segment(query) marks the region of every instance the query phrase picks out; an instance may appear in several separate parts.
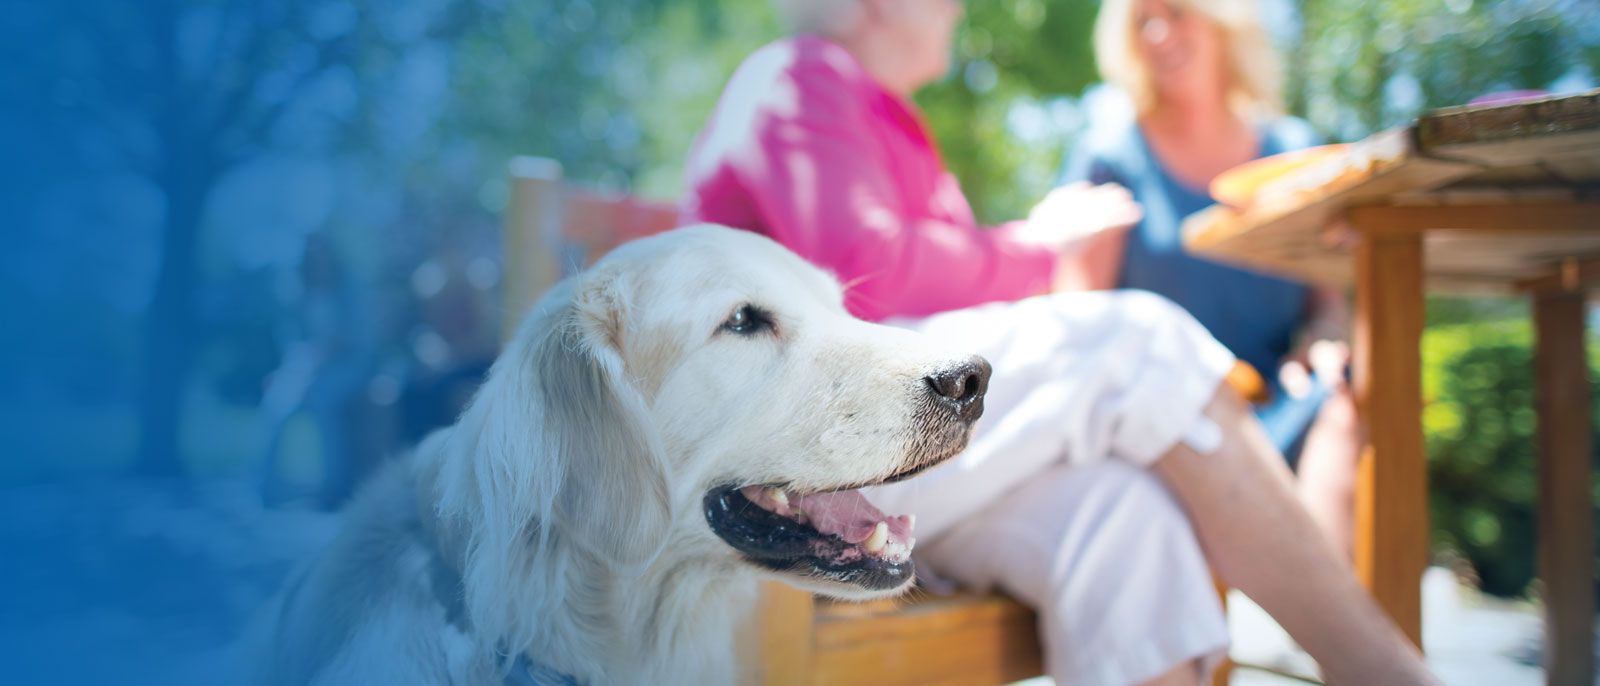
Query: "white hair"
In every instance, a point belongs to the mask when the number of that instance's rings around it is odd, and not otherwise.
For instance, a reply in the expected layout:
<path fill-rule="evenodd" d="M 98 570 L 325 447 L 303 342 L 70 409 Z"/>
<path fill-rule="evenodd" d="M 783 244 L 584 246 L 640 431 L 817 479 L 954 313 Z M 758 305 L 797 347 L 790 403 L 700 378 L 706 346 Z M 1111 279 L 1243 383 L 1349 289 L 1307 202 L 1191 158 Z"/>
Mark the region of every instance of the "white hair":
<path fill-rule="evenodd" d="M 786 29 L 791 33 L 810 33 L 835 37 L 851 29 L 859 19 L 861 12 L 860 0 L 773 0 L 775 8 Z"/>

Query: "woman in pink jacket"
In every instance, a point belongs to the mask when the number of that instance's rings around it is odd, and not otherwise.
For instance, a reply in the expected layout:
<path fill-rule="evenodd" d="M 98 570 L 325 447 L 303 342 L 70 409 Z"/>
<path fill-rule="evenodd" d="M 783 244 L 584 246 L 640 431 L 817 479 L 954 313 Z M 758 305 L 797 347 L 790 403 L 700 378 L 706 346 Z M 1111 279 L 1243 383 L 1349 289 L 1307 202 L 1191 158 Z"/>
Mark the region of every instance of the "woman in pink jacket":
<path fill-rule="evenodd" d="M 1068 187 L 1045 198 L 1026 221 L 981 229 L 954 178 L 945 169 L 909 94 L 947 72 L 950 40 L 962 10 L 957 0 L 794 0 L 779 3 L 798 34 L 756 51 L 736 72 L 689 158 L 686 218 L 760 231 L 838 276 L 847 287 L 846 305 L 858 316 L 913 328 L 985 356 L 994 366 L 986 412 L 967 450 L 949 463 L 903 483 L 873 489 L 868 496 L 886 510 L 919 512 L 920 558 L 930 571 L 978 587 L 997 586 L 1039 609 L 1048 669 L 1059 684 L 1197 684 L 1226 652 L 1227 630 L 1211 581 L 1211 568 L 1259 602 L 1341 683 L 1431 683 L 1418 655 L 1356 581 L 1292 496 L 1290 475 L 1243 404 L 1220 384 L 1234 358 L 1186 313 L 1162 298 L 1141 292 L 1063 292 L 1086 281 L 1077 260 L 1087 239 L 1137 222 L 1138 210 L 1119 187 Z"/>

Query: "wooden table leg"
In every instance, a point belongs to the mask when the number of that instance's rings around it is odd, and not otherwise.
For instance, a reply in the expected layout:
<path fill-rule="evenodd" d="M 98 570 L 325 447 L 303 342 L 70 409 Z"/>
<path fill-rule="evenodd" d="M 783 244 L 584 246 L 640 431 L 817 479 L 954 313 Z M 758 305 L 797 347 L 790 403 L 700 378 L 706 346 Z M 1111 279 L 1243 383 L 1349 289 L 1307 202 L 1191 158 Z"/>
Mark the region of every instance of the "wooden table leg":
<path fill-rule="evenodd" d="M 1359 578 L 1412 641 L 1421 646 L 1420 581 L 1426 564 L 1429 533 L 1425 454 L 1421 427 L 1420 340 L 1423 321 L 1422 244 L 1419 234 L 1391 235 L 1368 233 L 1362 236 L 1356 252 L 1356 314 L 1353 358 L 1355 390 L 1367 430 L 1359 464 L 1354 559 Z"/>
<path fill-rule="evenodd" d="M 1533 295 L 1537 340 L 1535 360 L 1539 452 L 1538 543 L 1539 567 L 1544 587 L 1546 646 L 1544 661 L 1549 685 L 1592 684 L 1594 669 L 1594 510 L 1591 498 L 1591 395 L 1585 346 L 1585 300 L 1582 292 L 1547 292 Z"/>

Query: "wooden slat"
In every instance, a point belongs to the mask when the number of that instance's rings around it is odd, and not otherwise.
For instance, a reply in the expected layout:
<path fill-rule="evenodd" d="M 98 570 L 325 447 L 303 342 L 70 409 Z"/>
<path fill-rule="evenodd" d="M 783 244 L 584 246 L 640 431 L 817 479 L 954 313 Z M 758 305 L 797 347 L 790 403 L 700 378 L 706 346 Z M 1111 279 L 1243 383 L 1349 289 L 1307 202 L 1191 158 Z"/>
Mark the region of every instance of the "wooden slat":
<path fill-rule="evenodd" d="M 1421 646 L 1420 585 L 1428 548 L 1428 519 L 1425 458 L 1421 428 L 1420 339 L 1423 320 L 1422 245 L 1419 235 L 1404 234 L 1396 236 L 1364 236 L 1358 245 L 1354 365 L 1355 385 L 1361 415 L 1368 424 L 1358 475 L 1355 563 L 1358 576 L 1411 640 Z"/>
<path fill-rule="evenodd" d="M 1369 232 L 1383 232 L 1464 231 L 1511 234 L 1530 239 L 1542 234 L 1572 232 L 1587 232 L 1596 234 L 1596 245 L 1600 247 L 1600 202 L 1499 203 L 1470 205 L 1404 206 L 1380 205 L 1353 207 L 1348 210 L 1349 222 Z"/>
<path fill-rule="evenodd" d="M 985 685 L 1011 682 L 1043 673 L 1036 614 L 1025 606 L 1000 596 L 961 595 L 929 598 L 892 608 L 884 606 L 864 614 L 836 606 L 820 612 L 816 623 L 817 649 L 812 684 L 885 686 L 934 684 L 949 685 Z"/>
<path fill-rule="evenodd" d="M 566 239 L 583 247 L 587 261 L 591 263 L 624 242 L 666 231 L 677 226 L 678 214 L 676 207 L 672 203 L 644 200 L 604 191 L 572 190 L 566 196 L 567 217 L 563 227 L 563 234 Z"/>
<path fill-rule="evenodd" d="M 1591 147 L 1600 144 L 1600 139 L 1591 135 L 1600 131 L 1600 89 L 1583 94 L 1551 97 L 1495 106 L 1469 106 L 1441 109 L 1420 117 L 1416 125 L 1418 148 L 1426 154 L 1475 157 L 1498 164 L 1538 158 L 1542 155 L 1570 150 L 1586 141 Z"/>
<path fill-rule="evenodd" d="M 1542 292 L 1534 296 L 1537 341 L 1535 364 L 1539 448 L 1538 555 L 1543 584 L 1547 649 L 1544 655 L 1547 683 L 1554 685 L 1591 684 L 1594 676 L 1594 508 L 1591 499 L 1591 397 L 1585 345 L 1585 302 L 1582 292 Z"/>
<path fill-rule="evenodd" d="M 1554 292 L 1568 292 L 1592 289 L 1600 284 L 1600 258 L 1583 259 L 1567 258 L 1558 263 L 1549 265 L 1543 275 L 1523 280 L 1518 283 L 1518 289 L 1536 294 Z"/>
<path fill-rule="evenodd" d="M 1352 251 L 1359 233 L 1426 233 L 1425 274 L 1429 291 L 1471 294 L 1513 294 L 1528 281 L 1549 275 L 1551 265 L 1566 256 L 1600 257 L 1600 202 L 1544 202 L 1527 205 L 1456 204 L 1352 207 L 1345 225 L 1356 229 L 1338 233 L 1319 228 L 1311 235 L 1293 236 L 1252 235 L 1239 237 L 1220 247 L 1207 248 L 1202 254 L 1298 279 L 1338 285 L 1350 284 L 1354 278 Z"/>
<path fill-rule="evenodd" d="M 1351 204 L 1380 202 L 1394 193 L 1431 190 L 1479 170 L 1477 165 L 1417 158 L 1405 152 L 1392 159 L 1373 164 L 1370 169 L 1291 203 L 1279 203 L 1242 210 L 1218 205 L 1189 216 L 1183 224 L 1185 247 L 1202 256 L 1268 273 L 1330 285 L 1348 285 L 1353 277 L 1348 249 L 1339 235 L 1326 232 Z"/>
<path fill-rule="evenodd" d="M 1426 271 L 1430 288 L 1471 293 L 1512 291 L 1516 282 L 1539 275 L 1529 271 L 1561 256 L 1600 254 L 1600 100 L 1600 89 L 1590 93 L 1496 107 L 1455 108 L 1425 115 L 1414 128 L 1382 132 L 1351 146 L 1347 153 L 1281 179 L 1252 206 L 1242 209 L 1215 207 L 1191 217 L 1185 224 L 1185 245 L 1199 254 L 1273 274 L 1333 285 L 1349 284 L 1354 277 L 1348 247 L 1341 235 L 1328 233 L 1349 208 L 1372 205 L 1408 207 L 1350 210 L 1353 224 L 1383 223 L 1397 231 L 1466 231 L 1482 233 L 1462 242 L 1449 235 L 1431 236 Z M 1447 245 L 1435 250 L 1434 239 Z"/>
<path fill-rule="evenodd" d="M 1034 612 L 1029 607 L 1002 595 L 960 593 L 946 596 L 927 595 L 911 600 L 893 600 L 864 603 L 818 600 L 819 647 L 831 647 L 903 633 L 915 633 L 925 631 L 941 631 L 977 623 L 981 624 L 998 620 L 1024 618 L 1033 622 Z"/>

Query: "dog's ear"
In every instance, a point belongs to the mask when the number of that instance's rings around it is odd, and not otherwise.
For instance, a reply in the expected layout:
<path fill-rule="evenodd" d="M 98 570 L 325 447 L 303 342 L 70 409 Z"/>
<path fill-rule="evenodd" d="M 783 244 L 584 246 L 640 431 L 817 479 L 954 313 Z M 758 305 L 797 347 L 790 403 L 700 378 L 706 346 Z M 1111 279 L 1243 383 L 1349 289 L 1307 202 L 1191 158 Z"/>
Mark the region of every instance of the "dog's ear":
<path fill-rule="evenodd" d="M 423 474 L 436 469 L 430 477 L 442 523 L 466 538 L 461 554 L 466 600 L 475 628 L 501 647 L 525 645 L 563 598 L 569 563 L 553 555 L 558 540 L 567 548 L 590 552 L 621 566 L 647 563 L 663 548 L 671 517 L 666 465 L 658 432 L 649 420 L 643 398 L 628 381 L 618 346 L 625 334 L 629 303 L 626 281 L 592 272 L 560 283 L 540 300 L 496 362 L 470 407 L 448 435 L 422 451 Z"/>
<path fill-rule="evenodd" d="M 557 539 L 621 565 L 645 564 L 662 549 L 671 519 L 666 464 L 657 430 L 649 421 L 644 400 L 628 381 L 618 346 L 626 332 L 629 302 L 626 281 L 591 273 L 562 282 L 540 299 L 496 363 L 466 412 L 448 434 L 421 447 L 422 476 L 431 482 L 441 522 L 466 539 L 461 554 L 466 600 L 475 628 L 503 648 L 525 645 L 563 598 L 569 564 L 552 555 Z"/>
<path fill-rule="evenodd" d="M 567 308 L 556 313 L 541 342 L 530 351 L 534 381 L 543 411 L 541 442 L 548 448 L 544 458 L 561 462 L 561 486 L 553 501 L 552 524 L 576 544 L 628 565 L 652 558 L 663 542 L 671 519 L 665 461 L 660 436 L 647 415 L 645 399 L 629 380 L 621 351 L 632 304 L 631 282 L 625 273 L 593 271 L 577 281 Z"/>

